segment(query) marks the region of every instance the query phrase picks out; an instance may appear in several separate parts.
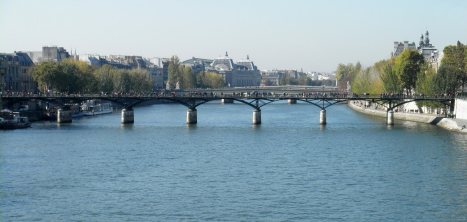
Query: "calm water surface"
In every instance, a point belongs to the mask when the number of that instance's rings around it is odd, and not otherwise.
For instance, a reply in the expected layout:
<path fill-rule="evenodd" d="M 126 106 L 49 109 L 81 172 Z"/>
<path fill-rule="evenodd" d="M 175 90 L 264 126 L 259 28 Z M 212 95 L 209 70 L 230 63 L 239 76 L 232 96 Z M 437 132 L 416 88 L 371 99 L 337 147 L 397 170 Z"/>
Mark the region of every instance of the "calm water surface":
<path fill-rule="evenodd" d="M 113 114 L 73 120 L 71 124 L 58 124 L 54 122 L 36 122 L 31 129 L 1 131 L 1 221 L 467 221 L 467 136 L 428 125 L 396 120 L 396 126 L 386 126 L 383 119 L 356 113 L 344 105 L 331 106 L 327 111 L 327 126 L 319 127 L 319 109 L 309 105 L 270 104 L 262 108 L 262 126 L 252 126 L 252 108 L 241 104 L 206 104 L 198 107 L 198 125 L 186 126 L 186 108 L 175 103 L 135 108 L 135 123 L 131 125 L 120 125 L 120 111 Z"/>

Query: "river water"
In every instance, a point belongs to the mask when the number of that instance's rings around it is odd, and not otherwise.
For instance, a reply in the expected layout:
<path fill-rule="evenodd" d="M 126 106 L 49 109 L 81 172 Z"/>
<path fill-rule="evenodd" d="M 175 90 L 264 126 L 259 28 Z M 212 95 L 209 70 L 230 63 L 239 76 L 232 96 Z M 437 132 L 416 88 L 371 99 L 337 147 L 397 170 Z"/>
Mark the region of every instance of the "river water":
<path fill-rule="evenodd" d="M 319 108 L 310 105 L 275 103 L 262 107 L 262 126 L 252 126 L 252 108 L 242 104 L 224 104 L 214 103 L 198 106 L 198 125 L 186 125 L 186 108 L 176 104 L 160 104 L 135 108 L 135 124 L 125 125 L 120 124 L 121 112 L 73 120 L 72 124 L 58 124 L 54 122 L 35 122 L 30 129 L 1 131 L 1 221 L 452 221 L 467 221 L 467 135 L 448 131 L 435 126 L 397 120 L 395 126 L 385 126 L 384 119 L 358 113 L 343 105 L 336 105 L 327 109 L 327 126 L 319 126 Z"/>

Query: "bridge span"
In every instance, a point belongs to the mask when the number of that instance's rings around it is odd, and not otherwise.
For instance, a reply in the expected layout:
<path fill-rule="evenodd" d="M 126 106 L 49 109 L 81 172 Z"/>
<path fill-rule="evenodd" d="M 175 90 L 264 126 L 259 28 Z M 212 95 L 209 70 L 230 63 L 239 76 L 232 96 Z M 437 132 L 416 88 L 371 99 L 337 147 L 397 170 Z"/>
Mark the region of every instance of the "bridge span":
<path fill-rule="evenodd" d="M 261 124 L 261 108 L 264 106 L 274 102 L 287 100 L 289 104 L 294 104 L 298 102 L 309 104 L 320 108 L 320 118 L 319 122 L 322 126 L 326 124 L 326 109 L 336 104 L 356 100 L 361 100 L 367 102 L 376 102 L 385 107 L 387 112 L 386 119 L 386 124 L 390 125 L 394 125 L 394 109 L 406 103 L 417 101 L 437 101 L 451 107 L 454 105 L 454 96 L 415 96 L 393 95 L 361 95 L 337 92 L 321 92 L 313 93 L 309 92 L 297 93 L 260 93 L 256 92 L 244 93 L 233 92 L 225 93 L 178 92 L 176 93 L 171 93 L 136 95 L 104 95 L 100 94 L 94 95 L 85 94 L 59 95 L 2 95 L 2 106 L 7 108 L 19 103 L 32 100 L 37 100 L 52 103 L 59 107 L 57 115 L 57 122 L 71 122 L 71 112 L 68 104 L 74 104 L 89 100 L 101 100 L 108 101 L 122 108 L 121 122 L 124 124 L 134 123 L 134 107 L 149 101 L 163 101 L 181 104 L 187 108 L 186 124 L 197 124 L 197 107 L 208 102 L 219 100 L 223 103 L 231 103 L 238 102 L 253 108 L 253 124 Z"/>

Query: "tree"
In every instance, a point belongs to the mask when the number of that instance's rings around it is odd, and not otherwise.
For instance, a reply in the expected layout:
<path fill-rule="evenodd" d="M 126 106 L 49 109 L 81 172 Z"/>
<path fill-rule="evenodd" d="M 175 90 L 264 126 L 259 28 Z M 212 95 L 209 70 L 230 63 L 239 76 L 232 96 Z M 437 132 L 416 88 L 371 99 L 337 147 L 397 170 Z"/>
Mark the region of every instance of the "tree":
<path fill-rule="evenodd" d="M 94 72 L 94 75 L 96 79 L 96 84 L 95 89 L 96 87 L 96 92 L 121 92 L 123 91 L 117 89 L 116 87 L 114 90 L 114 77 L 115 77 L 118 70 L 117 68 L 106 64 Z"/>
<path fill-rule="evenodd" d="M 202 88 L 212 88 L 216 89 L 218 88 L 222 88 L 225 86 L 225 82 L 222 76 L 214 72 L 209 72 L 201 71 L 198 75 L 196 79 L 197 79 L 197 87 Z"/>
<path fill-rule="evenodd" d="M 58 82 L 56 81 L 56 77 L 59 70 L 58 63 L 57 63 L 53 61 L 45 61 L 47 62 L 43 62 L 36 66 L 31 69 L 30 70 L 32 76 L 34 80 L 34 81 L 38 82 L 39 90 L 44 90 L 45 93 L 48 88 L 54 88 L 58 87 Z"/>
<path fill-rule="evenodd" d="M 464 88 L 463 88 L 467 81 L 467 53 L 466 46 L 458 41 L 456 46 L 450 45 L 445 47 L 443 51 L 444 56 L 441 62 L 441 66 L 445 66 L 446 67 L 443 71 L 449 72 L 450 78 L 456 75 L 456 79 L 461 83 L 458 85 L 462 86 L 462 92 Z"/>
<path fill-rule="evenodd" d="M 96 84 L 96 79 L 92 73 L 92 68 L 87 64 L 83 62 L 69 59 L 64 59 L 61 63 L 57 63 L 53 61 L 49 61 L 43 62 L 38 65 L 31 70 L 31 74 L 33 77 L 33 79 L 39 83 L 39 89 L 47 89 L 51 88 L 57 91 L 72 93 L 76 93 L 83 92 L 87 88 Z"/>
<path fill-rule="evenodd" d="M 184 67 L 182 79 L 183 80 L 182 83 L 183 83 L 182 86 L 183 89 L 191 89 L 196 88 L 196 81 L 194 73 L 191 67 Z"/>
<path fill-rule="evenodd" d="M 442 65 L 436 74 L 433 79 L 434 90 L 436 94 L 444 94 L 442 93 L 451 94 L 455 94 L 456 91 L 460 85 L 460 83 L 458 80 L 458 76 L 454 67 L 452 66 L 446 65 Z"/>
<path fill-rule="evenodd" d="M 346 65 L 342 64 L 339 64 L 336 70 L 336 80 L 337 78 L 339 88 L 344 89 L 348 88 L 347 87 L 347 82 L 352 82 L 353 77 L 355 77 L 360 71 L 362 67 L 360 63 L 361 62 L 357 62 L 355 66 L 354 65 L 350 63 Z"/>
<path fill-rule="evenodd" d="M 280 80 L 279 85 L 287 85 L 287 79 L 286 74 L 282 74 Z"/>
<path fill-rule="evenodd" d="M 381 74 L 381 80 L 383 85 L 384 91 L 384 92 L 397 93 L 401 92 L 402 90 L 401 83 L 400 83 L 398 78 L 393 69 L 388 63 Z"/>
<path fill-rule="evenodd" d="M 305 76 L 300 76 L 297 80 L 297 84 L 300 85 L 310 85 L 311 83 L 311 79 L 309 77 Z"/>
<path fill-rule="evenodd" d="M 429 63 L 425 63 L 421 68 L 419 74 L 416 76 L 418 76 L 416 84 L 417 93 L 428 95 L 432 95 L 436 94 L 434 86 L 433 79 L 436 74 L 436 72 Z"/>
<path fill-rule="evenodd" d="M 404 50 L 396 59 L 395 63 L 394 70 L 403 88 L 407 89 L 407 95 L 411 94 L 411 90 L 415 87 L 417 79 L 417 75 L 420 71 L 420 67 L 424 64 L 424 57 L 416 50 Z"/>
<path fill-rule="evenodd" d="M 172 56 L 169 62 L 168 72 L 169 78 L 170 88 L 174 89 L 176 86 L 177 82 L 178 82 L 182 79 L 183 69 L 180 69 L 180 65 L 178 56 L 174 55 L 175 56 Z"/>
<path fill-rule="evenodd" d="M 369 67 L 364 70 L 360 70 L 355 76 L 352 80 L 352 92 L 360 94 L 367 93 L 374 94 L 378 94 L 383 92 L 383 85 L 381 79 L 380 72 L 379 74 L 379 69 L 373 66 L 374 67 Z"/>

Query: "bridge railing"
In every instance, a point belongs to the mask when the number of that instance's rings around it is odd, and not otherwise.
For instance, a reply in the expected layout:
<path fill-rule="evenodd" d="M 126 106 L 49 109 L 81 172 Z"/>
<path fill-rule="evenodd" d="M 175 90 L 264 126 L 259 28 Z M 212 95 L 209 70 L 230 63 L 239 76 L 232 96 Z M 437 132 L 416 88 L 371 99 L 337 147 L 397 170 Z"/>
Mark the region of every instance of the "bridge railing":
<path fill-rule="evenodd" d="M 79 98 L 156 98 L 234 98 L 259 99 L 257 98 L 278 99 L 290 98 L 305 99 L 320 99 L 324 98 L 337 99 L 341 98 L 346 99 L 350 98 L 355 99 L 435 99 L 452 99 L 456 98 L 467 99 L 467 94 L 455 95 L 448 94 L 430 95 L 429 96 L 421 94 L 414 95 L 392 94 L 387 93 L 378 95 L 342 93 L 324 93 L 320 92 L 312 93 L 204 93 L 182 92 L 176 93 L 162 93 L 118 94 L 61 94 L 43 93 L 37 94 L 27 93 L 10 93 L 1 95 L 2 98 L 22 98 L 26 97 L 31 98 L 68 98 L 70 97 Z"/>

